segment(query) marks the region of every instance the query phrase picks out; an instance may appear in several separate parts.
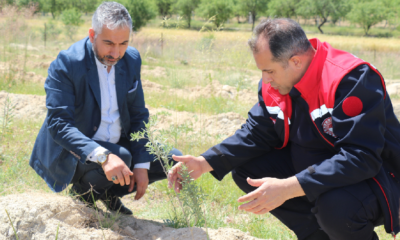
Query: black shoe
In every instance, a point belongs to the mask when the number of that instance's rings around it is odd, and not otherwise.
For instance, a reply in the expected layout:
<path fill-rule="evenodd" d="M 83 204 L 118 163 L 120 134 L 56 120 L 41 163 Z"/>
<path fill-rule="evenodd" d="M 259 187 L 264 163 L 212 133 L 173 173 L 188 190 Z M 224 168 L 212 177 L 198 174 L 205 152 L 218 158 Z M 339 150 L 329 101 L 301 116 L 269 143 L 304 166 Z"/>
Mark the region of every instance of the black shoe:
<path fill-rule="evenodd" d="M 106 205 L 106 206 L 108 210 L 114 211 L 118 211 L 123 214 L 128 215 L 132 215 L 133 213 L 131 210 L 124 206 L 124 205 L 120 199 L 119 197 L 115 196 L 111 197 L 107 197 L 109 198 L 103 197 L 99 199 Z"/>

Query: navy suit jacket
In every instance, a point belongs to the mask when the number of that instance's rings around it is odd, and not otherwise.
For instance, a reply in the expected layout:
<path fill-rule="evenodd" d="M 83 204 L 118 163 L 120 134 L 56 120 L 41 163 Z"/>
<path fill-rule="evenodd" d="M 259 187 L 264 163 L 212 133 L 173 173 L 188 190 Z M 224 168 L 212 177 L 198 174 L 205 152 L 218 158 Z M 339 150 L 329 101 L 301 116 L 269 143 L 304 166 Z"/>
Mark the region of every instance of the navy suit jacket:
<path fill-rule="evenodd" d="M 75 43 L 67 50 L 61 51 L 56 60 L 51 63 L 48 72 L 48 76 L 45 82 L 47 115 L 37 137 L 30 160 L 30 165 L 45 181 L 52 190 L 58 192 L 63 190 L 71 181 L 76 169 L 78 161 L 85 163 L 87 156 L 96 148 L 100 146 L 92 138 L 100 125 L 101 117 L 101 98 L 98 74 L 95 58 L 89 37 Z M 145 107 L 144 96 L 140 78 L 141 60 L 138 51 L 129 46 L 124 56 L 115 66 L 115 83 L 121 126 L 121 137 L 130 138 L 130 134 L 144 128 L 144 122 L 148 122 L 149 112 Z M 133 164 L 149 162 L 154 158 L 145 150 L 146 139 L 138 142 L 131 142 L 129 150 L 132 154 Z"/>

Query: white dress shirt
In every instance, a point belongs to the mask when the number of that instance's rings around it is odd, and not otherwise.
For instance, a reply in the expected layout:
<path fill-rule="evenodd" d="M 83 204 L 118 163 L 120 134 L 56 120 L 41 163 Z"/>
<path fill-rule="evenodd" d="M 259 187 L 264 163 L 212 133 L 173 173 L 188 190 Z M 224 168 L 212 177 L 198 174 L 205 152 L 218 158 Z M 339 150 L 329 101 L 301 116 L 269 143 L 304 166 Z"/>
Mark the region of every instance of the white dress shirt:
<path fill-rule="evenodd" d="M 116 67 L 112 66 L 110 72 L 107 71 L 107 66 L 103 64 L 95 57 L 99 78 L 101 98 L 101 122 L 99 127 L 92 139 L 105 142 L 116 143 L 119 141 L 121 135 L 121 131 L 120 116 L 117 101 L 117 97 L 115 85 L 115 68 Z M 88 155 L 87 160 L 97 162 L 97 157 L 98 155 L 108 150 L 100 146 L 95 149 Z M 138 163 L 140 164 L 135 164 L 134 168 L 143 168 L 150 169 L 150 163 Z"/>

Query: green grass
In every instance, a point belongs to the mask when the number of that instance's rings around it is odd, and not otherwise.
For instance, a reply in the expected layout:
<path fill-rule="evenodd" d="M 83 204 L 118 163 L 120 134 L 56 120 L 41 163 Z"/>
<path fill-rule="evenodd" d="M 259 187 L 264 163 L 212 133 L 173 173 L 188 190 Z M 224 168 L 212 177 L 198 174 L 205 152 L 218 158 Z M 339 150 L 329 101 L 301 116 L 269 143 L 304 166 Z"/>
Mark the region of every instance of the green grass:
<path fill-rule="evenodd" d="M 14 120 L 14 122 L 10 129 L 11 129 L 11 133 L 4 136 L 0 143 L 0 195 L 20 193 L 33 189 L 50 192 L 50 190 L 44 182 L 35 172 L 32 168 L 28 165 L 33 145 L 42 122 L 21 120 Z"/>
<path fill-rule="evenodd" d="M 20 94 L 24 94 L 39 95 L 44 96 L 45 92 L 43 84 L 35 83 L 25 83 L 21 84 L 15 83 L 7 83 L 6 81 L 2 82 L 0 78 L 0 89 L 10 93 Z"/>

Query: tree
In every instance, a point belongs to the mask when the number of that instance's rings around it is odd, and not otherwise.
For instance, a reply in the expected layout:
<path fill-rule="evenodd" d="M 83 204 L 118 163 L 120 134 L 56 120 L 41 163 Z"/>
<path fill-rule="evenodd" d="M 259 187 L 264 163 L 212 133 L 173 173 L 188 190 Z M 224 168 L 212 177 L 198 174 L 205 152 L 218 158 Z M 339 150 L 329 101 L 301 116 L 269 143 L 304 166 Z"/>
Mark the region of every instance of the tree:
<path fill-rule="evenodd" d="M 82 16 L 81 12 L 80 12 L 74 8 L 70 8 L 72 9 L 64 10 L 61 16 L 61 20 L 64 24 L 65 26 L 65 30 L 68 37 L 72 40 L 76 32 L 78 27 L 84 23 L 84 20 L 80 18 Z"/>
<path fill-rule="evenodd" d="M 329 17 L 336 20 L 346 15 L 349 11 L 351 6 L 348 0 L 317 0 L 319 1 L 311 0 L 301 0 L 298 11 L 301 15 L 307 17 L 314 16 L 318 16 L 321 20 L 318 26 L 319 31 L 323 34 L 324 33 L 321 27 L 327 22 Z"/>
<path fill-rule="evenodd" d="M 216 26 L 218 28 L 232 16 L 234 8 L 234 4 L 232 0 L 203 0 L 200 5 L 198 10 L 200 13 L 200 15 L 208 19 L 214 16 L 215 16 L 214 23 Z"/>
<path fill-rule="evenodd" d="M 382 2 L 385 7 L 387 12 L 386 15 L 386 19 L 389 24 L 389 26 L 392 25 L 397 26 L 399 23 L 398 19 L 400 12 L 400 0 L 383 0 Z"/>
<path fill-rule="evenodd" d="M 48 12 L 50 12 L 53 18 L 54 19 L 55 19 L 57 15 L 61 13 L 65 8 L 64 5 L 65 1 L 59 0 L 40 0 L 39 3 L 40 3 L 41 11 Z"/>
<path fill-rule="evenodd" d="M 178 0 L 175 5 L 175 7 L 180 14 L 186 19 L 188 24 L 188 28 L 192 27 L 191 26 L 191 20 L 192 12 L 197 8 L 200 3 L 200 0 Z"/>
<path fill-rule="evenodd" d="M 132 28 L 134 31 L 138 31 L 141 27 L 145 26 L 148 21 L 154 18 L 155 18 L 156 14 L 155 6 L 150 1 L 136 0 L 119 0 L 120 3 L 125 6 L 129 13 L 132 19 Z"/>
<path fill-rule="evenodd" d="M 98 5 L 98 0 L 68 0 L 70 1 L 65 1 L 64 6 L 65 9 L 69 9 L 73 8 L 78 9 L 83 12 L 86 13 L 90 12 L 95 11 Z"/>
<path fill-rule="evenodd" d="M 300 1 L 301 0 L 271 0 L 268 4 L 268 15 L 272 17 L 283 17 L 287 18 L 296 17 L 297 15 L 297 8 Z"/>
<path fill-rule="evenodd" d="M 233 0 L 233 11 L 232 15 L 237 18 L 237 22 L 240 23 L 241 23 L 240 21 L 240 17 L 244 16 L 243 15 L 243 11 L 242 13 L 239 3 L 240 0 Z"/>
<path fill-rule="evenodd" d="M 167 15 L 171 15 L 173 11 L 173 6 L 176 2 L 176 0 L 154 0 L 158 10 L 158 14 L 163 17 L 166 17 Z"/>
<path fill-rule="evenodd" d="M 384 20 L 387 19 L 386 13 L 387 15 L 388 10 L 381 1 L 377 0 L 371 0 L 369 1 L 362 0 L 354 2 L 352 10 L 348 13 L 347 18 L 352 22 L 359 25 L 364 29 L 365 35 L 367 35 L 371 27 Z"/>
<path fill-rule="evenodd" d="M 268 8 L 268 4 L 269 0 L 239 0 L 238 3 L 242 12 L 247 15 L 247 14 L 251 13 L 252 21 L 252 30 L 254 30 L 254 25 L 257 18 L 263 13 L 265 13 Z"/>

